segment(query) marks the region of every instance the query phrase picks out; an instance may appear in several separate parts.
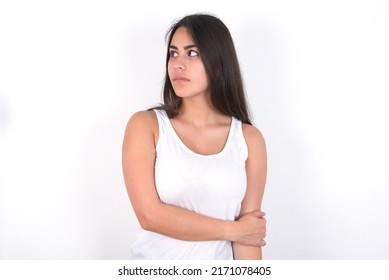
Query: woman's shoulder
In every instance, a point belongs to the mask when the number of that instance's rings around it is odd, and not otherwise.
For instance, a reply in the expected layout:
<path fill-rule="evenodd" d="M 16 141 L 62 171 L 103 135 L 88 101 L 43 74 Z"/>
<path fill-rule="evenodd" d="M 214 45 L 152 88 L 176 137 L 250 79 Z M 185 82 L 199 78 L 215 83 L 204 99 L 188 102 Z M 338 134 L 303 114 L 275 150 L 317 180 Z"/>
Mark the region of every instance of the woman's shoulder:
<path fill-rule="evenodd" d="M 156 114 L 153 110 L 148 110 L 150 111 L 139 111 L 134 113 L 130 118 L 127 125 L 127 130 L 131 130 L 135 132 L 144 133 L 149 133 L 158 134 L 158 122 Z"/>
<path fill-rule="evenodd" d="M 244 137 L 249 148 L 250 150 L 250 147 L 265 148 L 265 140 L 263 135 L 259 129 L 252 125 L 244 123 L 242 123 L 242 129 Z"/>
<path fill-rule="evenodd" d="M 264 141 L 264 139 L 263 135 L 259 129 L 253 125 L 248 124 L 246 123 L 242 123 L 242 130 L 244 134 L 245 137 L 256 140 L 260 140 Z"/>
<path fill-rule="evenodd" d="M 149 124 L 153 123 L 157 121 L 156 113 L 152 110 L 147 110 L 149 111 L 139 111 L 134 113 L 130 118 L 129 122 L 134 122 L 149 123 Z"/>

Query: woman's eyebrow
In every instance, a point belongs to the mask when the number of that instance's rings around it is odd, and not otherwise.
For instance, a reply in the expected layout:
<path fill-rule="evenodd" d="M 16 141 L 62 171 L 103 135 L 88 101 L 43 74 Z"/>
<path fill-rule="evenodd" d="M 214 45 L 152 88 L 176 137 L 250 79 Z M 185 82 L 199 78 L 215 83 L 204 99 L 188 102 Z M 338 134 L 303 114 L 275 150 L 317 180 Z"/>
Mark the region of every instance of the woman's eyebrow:
<path fill-rule="evenodd" d="M 197 46 L 193 44 L 194 45 L 190 45 L 184 46 L 184 50 L 190 49 L 193 48 L 197 48 Z M 174 46 L 175 45 L 170 45 L 169 48 L 173 49 L 178 50 L 178 47 Z"/>

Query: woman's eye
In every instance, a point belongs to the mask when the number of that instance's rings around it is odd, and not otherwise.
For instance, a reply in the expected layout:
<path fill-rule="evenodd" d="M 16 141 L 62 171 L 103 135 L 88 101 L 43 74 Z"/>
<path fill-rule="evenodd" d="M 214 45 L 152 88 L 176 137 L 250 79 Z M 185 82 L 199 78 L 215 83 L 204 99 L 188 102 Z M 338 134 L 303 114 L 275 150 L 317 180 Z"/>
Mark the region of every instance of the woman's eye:
<path fill-rule="evenodd" d="M 191 50 L 188 52 L 188 56 L 193 57 L 197 56 L 198 54 L 199 53 L 193 50 Z"/>
<path fill-rule="evenodd" d="M 170 51 L 170 57 L 177 57 L 178 55 L 176 51 Z"/>

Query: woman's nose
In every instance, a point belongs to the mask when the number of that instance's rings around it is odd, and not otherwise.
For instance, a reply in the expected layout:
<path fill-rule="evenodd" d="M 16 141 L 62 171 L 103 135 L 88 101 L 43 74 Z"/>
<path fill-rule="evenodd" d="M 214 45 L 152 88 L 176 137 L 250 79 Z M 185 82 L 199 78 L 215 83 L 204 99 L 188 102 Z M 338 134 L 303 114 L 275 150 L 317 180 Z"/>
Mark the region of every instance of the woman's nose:
<path fill-rule="evenodd" d="M 185 70 L 186 66 L 185 68 L 185 64 L 182 59 L 183 58 L 179 58 L 179 57 L 175 60 L 174 65 L 174 69 L 177 70 Z"/>

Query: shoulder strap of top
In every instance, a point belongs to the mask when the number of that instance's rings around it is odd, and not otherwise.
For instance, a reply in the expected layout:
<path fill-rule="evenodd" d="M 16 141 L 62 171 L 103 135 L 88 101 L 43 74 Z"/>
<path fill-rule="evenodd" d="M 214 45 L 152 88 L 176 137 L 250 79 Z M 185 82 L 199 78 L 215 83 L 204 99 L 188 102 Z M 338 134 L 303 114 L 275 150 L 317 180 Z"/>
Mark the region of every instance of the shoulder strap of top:
<path fill-rule="evenodd" d="M 168 117 L 165 111 L 164 110 L 154 109 L 154 111 L 156 114 L 158 122 L 159 131 L 158 140 L 156 146 L 156 150 L 158 151 L 159 144 L 164 136 L 167 130 L 166 123 L 167 120 L 168 122 Z"/>
<path fill-rule="evenodd" d="M 232 119 L 235 121 L 237 130 L 237 137 L 242 155 L 242 156 L 245 161 L 248 157 L 248 148 L 247 143 L 244 136 L 243 131 L 243 124 L 241 121 L 234 118 Z"/>

